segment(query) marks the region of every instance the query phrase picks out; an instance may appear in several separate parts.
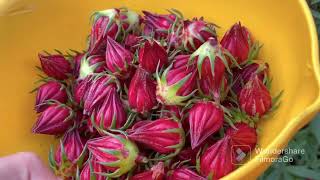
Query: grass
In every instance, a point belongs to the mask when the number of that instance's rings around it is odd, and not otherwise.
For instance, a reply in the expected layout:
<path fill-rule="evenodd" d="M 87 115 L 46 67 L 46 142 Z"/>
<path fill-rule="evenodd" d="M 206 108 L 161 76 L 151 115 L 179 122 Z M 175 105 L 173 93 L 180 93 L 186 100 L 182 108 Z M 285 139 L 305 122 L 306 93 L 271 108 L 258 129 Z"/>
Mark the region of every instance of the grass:
<path fill-rule="evenodd" d="M 274 162 L 259 178 L 259 180 L 299 180 L 305 179 L 320 180 L 320 112 L 311 123 L 299 131 L 295 136 L 289 143 L 287 149 L 297 149 L 304 150 L 304 153 L 292 154 L 294 153 L 281 154 L 280 157 L 283 161 L 281 162 Z M 320 0 L 307 0 L 309 5 L 315 21 L 318 31 L 318 37 L 320 37 Z"/>

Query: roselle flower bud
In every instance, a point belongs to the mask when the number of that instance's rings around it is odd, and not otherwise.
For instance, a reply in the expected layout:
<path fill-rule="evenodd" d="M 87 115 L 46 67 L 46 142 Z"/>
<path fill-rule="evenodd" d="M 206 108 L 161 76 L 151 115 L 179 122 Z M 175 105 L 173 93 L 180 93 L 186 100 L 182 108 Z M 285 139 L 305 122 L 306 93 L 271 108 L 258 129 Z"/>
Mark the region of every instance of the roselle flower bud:
<path fill-rule="evenodd" d="M 90 75 L 88 76 L 82 80 L 78 80 L 75 84 L 73 88 L 73 99 L 76 103 L 82 107 L 87 93 L 90 88 L 91 84 L 92 84 L 93 76 Z"/>
<path fill-rule="evenodd" d="M 239 148 L 244 152 L 249 152 L 255 148 L 257 141 L 257 134 L 256 129 L 249 126 L 248 124 L 244 123 L 236 123 L 235 126 L 236 129 L 235 129 L 231 127 L 227 129 L 226 134 L 226 135 L 230 137 L 231 141 L 231 143 L 234 147 L 238 147 Z"/>
<path fill-rule="evenodd" d="M 184 101 L 188 100 L 192 96 L 195 91 L 196 87 L 196 74 L 197 76 L 196 66 L 193 64 L 188 65 L 189 55 L 179 55 L 175 57 L 175 61 L 164 71 L 160 78 L 157 72 L 157 100 L 163 104 L 168 105 L 182 105 Z"/>
<path fill-rule="evenodd" d="M 89 75 L 93 74 L 94 73 L 100 73 L 104 71 L 106 69 L 105 58 L 103 55 L 96 55 L 88 56 L 86 55 L 81 59 L 80 72 L 79 78 L 82 79 L 83 79 Z"/>
<path fill-rule="evenodd" d="M 152 121 L 144 122 L 137 127 L 135 127 L 131 130 L 128 130 L 128 137 L 132 140 L 144 145 L 149 148 L 153 150 L 162 154 L 168 154 L 172 153 L 176 154 L 183 148 L 185 141 L 185 135 L 181 123 L 171 119 L 160 119 Z"/>
<path fill-rule="evenodd" d="M 35 133 L 39 134 L 58 135 L 64 133 L 72 124 L 73 123 L 72 119 L 74 115 L 72 109 L 67 106 L 63 104 L 57 103 L 53 103 L 43 111 L 38 118 L 37 122 L 33 125 L 32 132 Z"/>
<path fill-rule="evenodd" d="M 163 162 L 159 162 L 159 163 L 155 165 L 149 170 L 136 174 L 129 179 L 131 180 L 163 180 L 165 175 L 164 168 L 164 164 Z"/>
<path fill-rule="evenodd" d="M 111 129 L 117 129 L 123 126 L 127 120 L 127 116 L 125 110 L 123 106 L 120 98 L 115 87 L 111 88 L 110 89 L 104 100 L 103 104 L 93 113 L 94 115 L 94 120 L 93 120 L 95 124 L 98 128 L 98 132 L 100 129 L 106 130 Z"/>
<path fill-rule="evenodd" d="M 110 178 L 116 178 L 126 173 L 135 167 L 137 163 L 136 161 L 140 158 L 138 154 L 139 152 L 138 148 L 132 141 L 128 140 L 125 136 L 121 135 L 109 135 L 103 137 L 92 139 L 87 142 L 88 149 L 97 160 L 98 163 L 102 165 L 107 171 L 107 173 L 101 173 L 101 175 L 106 176 Z"/>
<path fill-rule="evenodd" d="M 52 55 L 48 54 L 49 55 L 38 54 L 41 64 L 42 69 L 44 73 L 51 77 L 59 80 L 63 80 L 68 78 L 68 77 L 72 72 L 71 64 L 70 63 L 63 55 L 59 54 Z"/>
<path fill-rule="evenodd" d="M 130 83 L 129 89 L 128 92 L 128 99 L 130 108 L 131 108 L 135 111 L 143 114 L 148 112 L 152 109 L 157 105 L 156 96 L 156 84 L 152 77 L 148 72 L 141 68 L 138 68 L 135 73 Z"/>
<path fill-rule="evenodd" d="M 100 75 L 96 75 L 93 79 L 86 95 L 84 103 L 84 113 L 90 115 L 93 111 L 93 110 L 101 105 L 106 97 L 112 90 L 112 89 L 117 88 L 117 86 L 115 82 L 117 80 L 113 76 L 105 74 L 98 74 Z"/>
<path fill-rule="evenodd" d="M 233 84 L 232 89 L 234 93 L 239 94 L 244 85 L 249 81 L 252 76 L 257 75 L 258 75 L 258 77 L 261 81 L 265 80 L 263 79 L 268 76 L 268 64 L 266 63 L 260 63 L 262 64 L 257 63 L 253 63 L 246 66 L 241 69 L 237 68 L 233 68 L 233 77 L 234 81 Z"/>
<path fill-rule="evenodd" d="M 62 140 L 55 153 L 54 155 L 52 150 L 49 156 L 49 162 L 50 166 L 54 171 L 56 175 L 62 178 L 69 178 L 73 177 L 77 169 L 77 166 L 81 168 L 85 155 L 84 146 L 80 137 L 79 133 L 76 129 L 68 131 L 65 135 L 64 135 Z"/>
<path fill-rule="evenodd" d="M 214 144 L 207 149 L 201 157 L 200 160 L 200 171 L 201 175 L 210 179 L 216 180 L 219 179 L 233 171 L 235 168 L 235 154 L 232 150 L 231 146 L 230 139 L 229 137 L 225 137 Z"/>
<path fill-rule="evenodd" d="M 36 103 L 35 108 L 38 113 L 44 111 L 48 106 L 47 102 L 51 100 L 56 101 L 63 103 L 66 103 L 68 98 L 65 86 L 62 84 L 56 81 L 49 81 L 39 87 L 37 91 L 36 99 Z"/>
<path fill-rule="evenodd" d="M 240 94 L 238 98 L 240 107 L 242 111 L 246 112 L 249 116 L 254 117 L 260 117 L 267 113 L 270 108 L 271 108 L 272 104 L 272 99 L 269 91 L 256 74 L 255 76 L 251 77 L 249 81 L 248 81 L 240 92 Z"/>
<path fill-rule="evenodd" d="M 191 109 L 189 111 L 189 120 L 190 128 L 191 146 L 193 150 L 195 148 L 203 142 L 211 135 L 216 132 L 222 127 L 224 119 L 224 114 L 222 109 L 215 103 L 211 101 L 201 101 L 196 103 L 195 103 Z"/>
<path fill-rule="evenodd" d="M 125 79 L 127 78 L 129 73 L 131 64 L 133 59 L 133 55 L 129 50 L 125 49 L 122 45 L 118 43 L 114 40 L 107 36 L 106 60 L 106 64 L 108 69 L 118 77 Z"/>
<path fill-rule="evenodd" d="M 125 48 L 130 50 L 133 53 L 135 53 L 139 45 L 139 42 L 141 39 L 142 38 L 133 34 L 128 34 L 126 37 L 125 41 L 124 42 L 124 46 Z"/>
<path fill-rule="evenodd" d="M 161 15 L 159 14 L 154 14 L 150 12 L 146 11 L 142 11 L 144 15 L 145 30 L 144 31 L 145 35 L 150 35 L 151 33 L 155 33 L 155 37 L 158 39 L 165 38 L 168 34 L 168 32 L 174 22 L 176 18 L 176 16 L 172 14 Z"/>
<path fill-rule="evenodd" d="M 206 180 L 206 178 L 202 177 L 195 172 L 187 168 L 183 167 L 169 171 L 168 174 L 169 174 L 167 178 L 165 179 L 170 180 Z"/>
<path fill-rule="evenodd" d="M 91 160 L 90 158 L 84 166 L 82 170 L 79 178 L 81 179 L 79 180 L 91 180 L 95 178 L 95 180 L 104 180 L 107 178 L 99 174 L 99 173 L 103 173 L 107 171 L 103 168 L 103 165 L 99 164 L 95 158 L 92 158 Z"/>
<path fill-rule="evenodd" d="M 184 21 L 184 26 L 181 37 L 183 47 L 186 51 L 190 51 L 192 52 L 196 50 L 197 49 L 211 37 L 216 38 L 216 33 L 214 27 L 214 25 L 208 23 L 203 20 L 203 18 L 198 19 L 195 19 L 191 21 L 189 20 Z"/>
<path fill-rule="evenodd" d="M 246 27 L 242 26 L 240 22 L 233 25 L 230 30 L 227 31 L 221 41 L 221 45 L 231 53 L 236 59 L 239 65 L 240 64 L 244 62 L 248 59 L 249 52 L 250 50 L 249 41 L 251 37 Z"/>
<path fill-rule="evenodd" d="M 156 72 L 157 67 L 160 69 L 165 65 L 168 63 L 168 56 L 166 50 L 160 45 L 156 41 L 152 40 L 147 40 L 141 48 L 140 47 L 139 54 L 139 62 L 141 67 L 146 70 L 150 73 L 152 73 Z"/>

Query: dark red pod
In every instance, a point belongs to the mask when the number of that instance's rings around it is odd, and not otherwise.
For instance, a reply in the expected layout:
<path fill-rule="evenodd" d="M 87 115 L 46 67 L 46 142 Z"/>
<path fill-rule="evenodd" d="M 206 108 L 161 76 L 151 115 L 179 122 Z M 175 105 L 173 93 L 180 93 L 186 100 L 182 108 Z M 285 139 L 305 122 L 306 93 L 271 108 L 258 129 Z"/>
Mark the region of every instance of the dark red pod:
<path fill-rule="evenodd" d="M 235 154 L 232 150 L 230 139 L 229 137 L 225 137 L 214 144 L 207 149 L 201 157 L 200 160 L 200 172 L 202 176 L 210 178 L 213 180 L 215 180 L 219 179 L 233 171 L 235 168 Z"/>
<path fill-rule="evenodd" d="M 191 109 L 189 111 L 190 136 L 191 138 L 191 146 L 193 149 L 195 148 L 203 142 L 211 135 L 216 132 L 222 127 L 224 119 L 224 113 L 222 109 L 215 103 L 211 101 L 202 101 L 195 103 Z"/>
<path fill-rule="evenodd" d="M 56 81 L 49 81 L 39 87 L 37 91 L 36 99 L 36 103 L 35 108 L 38 113 L 43 111 L 50 105 L 46 104 L 46 103 L 51 100 L 60 102 L 61 103 L 66 103 L 68 99 L 67 93 L 64 85 Z"/>
<path fill-rule="evenodd" d="M 154 40 L 147 40 L 140 49 L 139 52 L 139 62 L 141 67 L 146 70 L 150 73 L 152 73 L 156 72 L 157 67 L 160 69 L 165 65 L 168 63 L 168 56 L 166 50 Z"/>
<path fill-rule="evenodd" d="M 45 73 L 49 76 L 56 79 L 61 80 L 67 79 L 72 73 L 72 68 L 70 63 L 64 56 L 59 54 L 51 55 L 46 55 L 40 54 L 38 55 L 40 60 L 42 69 L 44 73 Z"/>
<path fill-rule="evenodd" d="M 231 53 L 236 59 L 239 65 L 240 64 L 244 62 L 248 59 L 249 51 L 250 51 L 249 40 L 251 38 L 248 30 L 246 27 L 242 26 L 240 22 L 233 25 L 230 30 L 227 31 L 221 41 L 221 45 Z"/>
<path fill-rule="evenodd" d="M 94 120 L 93 120 L 96 126 L 99 127 L 98 132 L 100 128 L 101 129 L 105 130 L 112 129 L 117 129 L 123 126 L 127 120 L 127 116 L 124 108 L 122 104 L 121 100 L 115 87 L 111 87 L 107 95 L 105 96 L 104 101 L 101 106 L 97 109 L 95 110 L 94 115 Z"/>
<path fill-rule="evenodd" d="M 207 179 L 199 175 L 195 172 L 185 167 L 180 167 L 182 168 L 179 168 L 172 170 L 168 172 L 167 180 L 205 180 Z"/>
<path fill-rule="evenodd" d="M 171 119 L 158 119 L 153 121 L 141 121 L 142 123 L 130 130 L 128 130 L 128 137 L 134 141 L 138 142 L 159 153 L 166 154 L 178 152 L 183 148 L 185 141 L 185 135 L 182 127 L 180 123 Z"/>
<path fill-rule="evenodd" d="M 235 128 L 229 127 L 226 132 L 226 136 L 230 136 L 231 142 L 231 143 L 234 147 L 239 148 L 244 152 L 249 152 L 255 148 L 257 141 L 257 134 L 256 129 L 249 126 L 248 124 L 244 123 L 236 123 L 235 126 Z"/>
<path fill-rule="evenodd" d="M 116 41 L 109 37 L 107 37 L 106 59 L 106 64 L 108 69 L 118 77 L 124 79 L 128 78 L 128 76 L 130 69 L 131 64 L 133 60 L 133 55 L 130 51 L 126 49 L 120 44 L 116 42 Z"/>
<path fill-rule="evenodd" d="M 216 38 L 216 33 L 213 25 L 211 25 L 206 22 L 201 18 L 199 19 L 195 19 L 191 21 L 189 20 L 184 21 L 184 27 L 182 32 L 181 39 L 183 47 L 185 50 L 193 52 L 197 49 L 211 37 Z"/>
<path fill-rule="evenodd" d="M 157 105 L 156 96 L 156 84 L 152 77 L 148 72 L 141 68 L 138 68 L 135 73 L 130 83 L 129 89 L 128 92 L 128 96 L 129 106 L 135 111 L 143 114 L 148 112 L 152 109 Z"/>
<path fill-rule="evenodd" d="M 260 117 L 267 113 L 270 108 L 271 108 L 272 104 L 272 98 L 269 91 L 257 75 L 254 76 L 250 78 L 250 79 L 243 88 L 240 92 L 239 99 L 239 103 L 241 110 L 245 112 L 250 116 L 254 117 L 256 116 Z"/>
<path fill-rule="evenodd" d="M 40 134 L 59 135 L 63 133 L 71 126 L 73 122 L 72 119 L 74 115 L 72 109 L 67 106 L 63 104 L 53 103 L 55 104 L 52 104 L 43 111 L 38 118 L 37 122 L 33 125 L 32 132 L 35 133 Z"/>

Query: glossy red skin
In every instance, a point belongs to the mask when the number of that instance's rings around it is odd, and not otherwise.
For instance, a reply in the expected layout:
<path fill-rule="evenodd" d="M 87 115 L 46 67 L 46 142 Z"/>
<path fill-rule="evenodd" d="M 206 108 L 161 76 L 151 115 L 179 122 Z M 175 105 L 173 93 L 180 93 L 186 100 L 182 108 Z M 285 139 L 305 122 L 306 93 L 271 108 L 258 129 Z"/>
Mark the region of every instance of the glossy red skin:
<path fill-rule="evenodd" d="M 159 70 L 165 65 L 168 63 L 168 56 L 166 50 L 155 41 L 151 41 L 147 40 L 144 44 L 139 50 L 139 62 L 141 67 L 146 70 L 150 73 L 155 73 L 158 65 L 159 63 Z"/>
<path fill-rule="evenodd" d="M 70 62 L 68 60 L 67 61 L 63 55 L 55 54 L 57 55 L 46 55 L 38 54 L 43 72 L 49 76 L 58 80 L 62 80 L 67 79 L 72 72 L 72 70 Z"/>
<path fill-rule="evenodd" d="M 74 62 L 73 71 L 73 76 L 76 78 L 80 77 L 79 76 L 80 69 L 81 63 L 82 58 L 84 57 L 85 53 L 80 53 L 76 54 L 73 58 L 73 64 Z"/>
<path fill-rule="evenodd" d="M 122 127 L 125 123 L 127 119 L 127 116 L 124 108 L 120 99 L 119 95 L 116 90 L 116 88 L 111 88 L 108 94 L 105 96 L 103 104 L 95 112 L 94 120 L 96 125 L 101 128 L 99 124 L 102 124 L 102 129 L 106 130 L 110 128 L 118 128 Z M 115 127 L 111 127 L 112 123 L 114 117 L 115 117 L 116 123 L 115 122 Z"/>
<path fill-rule="evenodd" d="M 250 116 L 254 117 L 255 116 L 261 117 L 262 116 L 266 113 L 268 112 L 272 105 L 272 98 L 269 91 L 257 75 L 252 77 L 251 78 L 246 84 L 240 92 L 239 99 L 238 99 L 241 110 L 245 112 Z"/>
<path fill-rule="evenodd" d="M 76 130 L 70 130 L 72 131 L 68 131 L 63 137 L 62 142 L 64 149 L 65 154 L 69 162 L 73 163 L 72 164 L 76 163 L 76 162 L 83 151 L 84 146 L 81 139 L 78 131 Z M 61 147 L 59 143 L 58 148 L 55 154 L 55 160 L 58 165 L 61 165 L 62 156 Z"/>
<path fill-rule="evenodd" d="M 93 111 L 96 108 L 100 107 L 103 102 L 103 101 L 108 94 L 109 92 L 110 94 L 111 89 L 116 88 L 116 84 L 114 82 L 110 82 L 111 77 L 108 75 L 104 75 L 96 79 L 94 79 L 91 84 L 86 95 L 84 103 L 84 113 L 90 115 Z"/>
<path fill-rule="evenodd" d="M 148 72 L 141 68 L 138 68 L 135 73 L 130 83 L 129 89 L 128 92 L 128 96 L 129 106 L 135 111 L 143 114 L 148 112 L 153 108 L 155 107 L 157 103 L 156 98 L 156 83 L 152 78 L 152 77 Z"/>
<path fill-rule="evenodd" d="M 118 25 L 114 23 L 111 25 L 109 29 L 106 29 L 108 24 L 110 20 L 109 18 L 105 16 L 100 16 L 102 17 L 98 18 L 96 22 L 95 21 L 92 27 L 90 37 L 90 41 L 89 50 L 88 50 L 90 55 L 102 55 L 105 53 L 106 47 L 106 43 L 107 37 L 116 38 L 116 35 L 118 31 Z"/>
<path fill-rule="evenodd" d="M 221 41 L 221 45 L 231 53 L 236 59 L 238 63 L 239 64 L 240 64 L 246 61 L 248 57 L 250 49 L 249 43 L 248 39 L 251 38 L 249 33 L 246 27 L 240 25 L 242 24 L 238 23 L 237 23 L 233 25 L 229 31 L 227 31 Z"/>
<path fill-rule="evenodd" d="M 212 179 L 215 180 L 219 179 L 233 171 L 235 168 L 235 154 L 236 153 L 232 152 L 231 143 L 229 137 L 225 137 L 214 144 L 207 149 L 201 157 L 200 160 L 200 172 L 202 176 L 207 177 L 211 174 L 213 173 L 213 175 Z"/>
<path fill-rule="evenodd" d="M 126 157 L 127 153 L 128 155 L 128 150 L 124 149 L 125 148 L 123 144 L 117 139 L 113 137 L 109 136 L 102 136 L 104 137 L 94 138 L 96 139 L 91 139 L 87 142 L 87 146 L 89 150 L 97 160 L 99 162 L 113 162 L 119 160 L 119 158 L 115 156 L 108 153 L 102 151 L 101 148 L 112 150 L 117 150 L 121 151 L 122 155 Z M 103 167 L 107 170 L 114 171 L 118 169 L 118 167 L 104 166 Z M 120 135 L 123 139 L 125 137 L 121 135 Z"/>
<path fill-rule="evenodd" d="M 155 37 L 158 39 L 165 38 L 167 37 L 167 33 L 171 26 L 175 20 L 176 17 L 174 15 L 170 14 L 161 15 L 159 14 L 154 14 L 147 11 L 142 11 L 144 15 L 144 19 L 145 27 L 144 31 L 145 35 L 149 35 L 152 33 L 150 32 L 155 32 Z"/>
<path fill-rule="evenodd" d="M 80 175 L 80 180 L 91 180 L 90 167 L 89 163 L 87 162 L 83 168 Z M 102 165 L 99 164 L 95 158 L 90 159 L 93 171 L 94 172 L 104 173 L 105 171 L 105 170 Z M 95 174 L 92 176 L 95 176 L 96 180 L 105 180 L 106 177 L 93 173 Z"/>
<path fill-rule="evenodd" d="M 187 168 L 183 167 L 181 168 L 175 169 L 169 172 L 169 174 L 167 178 L 165 179 L 170 180 L 206 180 L 206 178 L 202 177 L 195 172 Z"/>
<path fill-rule="evenodd" d="M 138 173 L 131 177 L 130 180 L 164 180 L 164 166 L 163 162 L 159 162 L 159 163 L 155 165 L 149 170 L 143 171 L 145 172 Z"/>
<path fill-rule="evenodd" d="M 211 65 L 210 64 L 210 60 L 207 58 L 203 61 L 201 73 L 201 78 L 199 78 L 199 83 L 201 92 L 205 95 L 207 96 L 211 96 L 215 98 L 220 98 L 220 89 L 223 84 L 224 75 L 225 71 L 225 66 L 220 58 L 216 58 L 215 62 L 214 63 L 214 75 L 212 75 Z"/>
<path fill-rule="evenodd" d="M 37 91 L 35 108 L 38 113 L 43 111 L 50 105 L 45 104 L 48 100 L 52 100 L 57 101 L 62 103 L 66 103 L 68 99 L 66 91 L 64 86 L 60 83 L 56 81 L 49 81 L 39 87 L 38 91 Z"/>
<path fill-rule="evenodd" d="M 185 21 L 184 22 L 184 26 L 182 34 L 182 42 L 186 42 L 185 44 L 189 50 L 193 52 L 194 51 L 197 49 L 205 42 L 211 37 L 212 37 L 216 38 L 215 34 L 213 34 L 207 31 L 204 30 L 207 28 L 209 28 L 207 23 L 205 21 L 201 20 L 195 20 L 189 21 L 191 20 L 187 20 Z M 191 41 L 193 41 L 195 47 L 194 49 L 188 41 L 191 39 Z M 197 37 L 201 37 L 203 40 L 203 41 L 200 39 Z"/>
<path fill-rule="evenodd" d="M 241 69 L 235 68 L 233 68 L 233 76 L 234 82 L 232 88 L 233 92 L 237 94 L 239 94 L 244 85 L 249 81 L 252 76 L 257 75 L 261 81 L 268 75 L 268 64 L 265 63 L 264 65 L 266 69 L 260 72 L 257 72 L 257 71 L 261 64 L 253 63 L 249 65 L 248 65 Z"/>
<path fill-rule="evenodd" d="M 249 152 L 255 148 L 257 141 L 257 134 L 256 129 L 249 126 L 248 124 L 244 123 L 236 123 L 235 126 L 237 129 L 230 127 L 226 130 L 226 135 L 229 136 L 230 136 L 231 142 L 232 145 L 236 147 L 237 146 L 244 152 Z"/>
<path fill-rule="evenodd" d="M 196 80 L 197 72 L 196 68 L 194 64 L 187 66 L 190 55 L 179 55 L 175 57 L 175 60 L 172 67 L 169 71 L 167 77 L 166 76 L 168 86 L 172 85 L 181 80 L 191 73 L 191 75 L 187 81 L 181 87 L 177 92 L 178 97 L 179 96 L 184 96 L 188 95 L 194 91 L 196 87 Z"/>
<path fill-rule="evenodd" d="M 105 57 L 106 59 L 106 65 L 108 69 L 109 70 L 117 76 L 125 79 L 129 77 L 127 77 L 129 70 L 129 68 L 133 59 L 133 55 L 130 51 L 126 49 L 120 44 L 111 38 L 109 37 L 107 37 L 107 44 Z"/>
<path fill-rule="evenodd" d="M 172 129 L 181 128 L 180 124 L 177 122 L 171 119 L 157 119 L 159 120 L 149 121 L 143 124 L 141 124 L 133 130 L 129 130 L 128 133 L 128 137 L 132 140 L 140 143 L 153 150 L 162 154 L 168 154 L 176 151 L 176 149 L 167 147 L 179 144 L 180 144 L 184 137 L 181 137 L 180 134 L 176 133 L 166 132 L 168 130 Z"/>
<path fill-rule="evenodd" d="M 215 102 L 209 101 L 202 101 L 195 103 L 191 109 L 189 111 L 189 119 L 190 129 L 191 145 L 192 149 L 196 148 L 198 146 L 203 142 L 211 135 L 216 132 L 222 127 L 224 119 L 224 115 L 223 110 L 214 103 Z"/>
<path fill-rule="evenodd" d="M 59 135 L 63 133 L 71 126 L 73 122 L 72 119 L 66 120 L 70 115 L 72 112 L 70 108 L 64 107 L 59 104 L 53 104 L 46 108 L 40 115 L 37 121 L 34 125 L 32 129 L 33 134 L 34 133 L 41 134 L 55 135 Z"/>

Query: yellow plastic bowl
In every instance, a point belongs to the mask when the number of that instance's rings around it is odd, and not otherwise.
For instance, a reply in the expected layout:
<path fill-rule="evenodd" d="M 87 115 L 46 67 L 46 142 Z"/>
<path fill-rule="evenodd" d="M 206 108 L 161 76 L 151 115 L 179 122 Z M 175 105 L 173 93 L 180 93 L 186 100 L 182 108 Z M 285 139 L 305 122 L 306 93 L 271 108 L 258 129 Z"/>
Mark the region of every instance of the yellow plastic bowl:
<path fill-rule="evenodd" d="M 1 79 L 0 100 L 0 117 L 1 121 L 0 132 L 0 156 L 6 155 L 20 151 L 32 151 L 37 153 L 46 160 L 50 144 L 54 142 L 54 138 L 49 136 L 31 134 L 30 130 L 36 119 L 36 115 L 33 110 L 35 95 L 27 93 L 34 88 L 37 78 L 34 66 L 39 64 L 37 53 L 42 50 L 50 50 L 54 49 L 65 50 L 70 48 L 80 50 L 85 48 L 86 37 L 89 32 L 89 17 L 93 11 L 125 6 L 137 11 L 144 9 L 161 13 L 170 8 L 176 8 L 183 12 L 186 17 L 203 16 L 207 20 L 222 26 L 218 31 L 221 36 L 233 23 L 240 21 L 249 28 L 255 38 L 264 44 L 259 58 L 267 61 L 270 65 L 271 73 L 274 78 L 273 85 L 273 94 L 284 89 L 282 104 L 273 118 L 260 123 L 261 132 L 259 136 L 259 146 L 264 149 L 282 149 L 296 132 L 302 127 L 309 122 L 320 106 L 319 89 L 320 80 L 319 69 L 318 43 L 315 26 L 306 2 L 302 0 L 234 0 L 230 1 L 222 0 L 174 0 L 150 0 L 146 1 L 140 0 L 95 0 L 46 0 L 12 1 L 0 0 L 0 75 Z M 263 163 L 258 160 L 262 157 L 271 157 L 276 155 L 259 154 L 223 179 L 253 179 L 263 172 L 270 163 Z"/>

